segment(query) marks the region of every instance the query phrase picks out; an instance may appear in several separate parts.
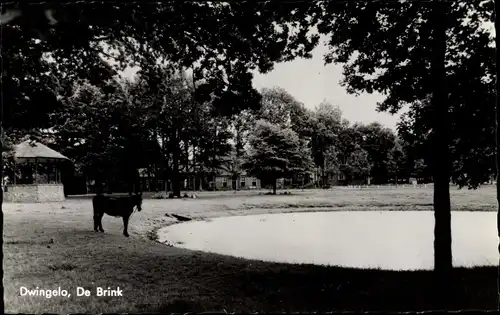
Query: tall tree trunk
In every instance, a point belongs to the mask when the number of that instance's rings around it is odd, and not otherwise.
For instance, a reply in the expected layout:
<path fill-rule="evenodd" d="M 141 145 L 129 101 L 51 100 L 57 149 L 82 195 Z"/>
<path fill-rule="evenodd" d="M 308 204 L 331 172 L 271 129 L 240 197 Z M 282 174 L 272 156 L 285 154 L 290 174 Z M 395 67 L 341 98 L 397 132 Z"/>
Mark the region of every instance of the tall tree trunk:
<path fill-rule="evenodd" d="M 233 171 L 235 171 L 234 175 L 235 187 L 232 188 L 235 190 L 239 190 L 239 178 L 242 174 L 243 143 L 242 134 L 241 135 L 242 131 L 241 132 L 242 126 L 238 123 L 236 130 L 236 142 L 235 146 L 236 152 L 235 151 L 236 159 Z"/>
<path fill-rule="evenodd" d="M 193 94 L 192 92 L 193 108 L 193 121 L 195 128 L 195 136 L 199 139 L 200 133 L 200 129 L 199 104 L 196 98 L 196 92 L 197 86 L 196 88 L 197 72 L 193 62 L 191 66 L 193 71 L 192 72 Z M 193 170 L 195 173 L 195 190 L 201 191 L 202 187 L 201 170 L 197 167 L 196 156 L 196 147 L 201 143 L 197 141 L 197 145 L 195 143 L 193 146 Z"/>
<path fill-rule="evenodd" d="M 433 112 L 433 166 L 434 188 L 434 214 L 435 220 L 434 239 L 434 267 L 437 283 L 437 287 L 442 296 L 438 297 L 446 306 L 449 302 L 450 290 L 454 287 L 451 283 L 452 259 L 451 216 L 449 184 L 450 177 L 449 128 L 448 100 L 446 88 L 445 58 L 446 46 L 447 13 L 450 4 L 445 2 L 436 2 L 432 8 L 431 26 L 433 30 L 433 55 L 431 63 L 431 70 L 433 90 L 431 105 Z"/>
<path fill-rule="evenodd" d="M 323 164 L 321 168 L 322 184 L 321 184 L 323 189 L 324 188 L 326 187 L 326 183 L 325 166 L 325 162 L 323 159 Z"/>
<path fill-rule="evenodd" d="M 169 176 L 167 176 L 168 163 L 167 159 L 166 144 L 166 138 L 163 131 L 161 135 L 162 143 L 161 147 L 162 155 L 161 171 L 163 183 L 162 191 L 163 190 L 168 193 L 168 187 L 167 182 L 169 178 Z"/>
<path fill-rule="evenodd" d="M 277 187 L 277 181 L 276 177 L 273 181 L 273 194 L 276 195 Z"/>
<path fill-rule="evenodd" d="M 3 129 L 3 123 L 2 110 L 0 107 L 0 184 L 1 182 L 0 189 L 0 218 L 2 223 L 3 221 L 3 203 L 4 197 L 3 193 L 4 191 L 3 187 L 4 183 L 3 176 L 4 178 L 4 171 L 3 173 L 4 164 L 3 153 L 5 150 L 5 145 Z"/>
<path fill-rule="evenodd" d="M 0 234 L 1 232 L 3 236 L 3 202 L 4 200 L 3 181 L 4 171 L 3 173 L 4 165 L 3 153 L 5 150 L 5 140 L 3 126 L 3 104 L 0 104 L 0 183 L 3 183 L 0 186 L 0 222 L 2 222 L 0 229 Z M 0 309 L 4 309 L 4 301 L 5 300 L 1 299 L 0 304 Z M 0 292 L 3 297 L 4 290 L 2 285 Z M 3 279 L 3 267 L 0 273 Z M 3 264 L 3 254 L 0 262 Z M 14 176 L 15 179 L 15 173 Z M 3 245 L 3 240 L 2 243 Z"/>
<path fill-rule="evenodd" d="M 158 192 L 158 176 L 159 160 L 155 158 L 155 163 L 154 163 L 152 168 L 153 170 L 153 175 L 148 178 L 149 179 L 151 184 L 150 191 L 153 191 Z M 159 137 L 156 129 L 153 129 L 153 136 L 155 143 L 158 143 L 158 137 Z"/>
<path fill-rule="evenodd" d="M 183 167 L 185 171 L 188 175 L 190 177 L 189 162 L 189 145 L 188 140 L 185 140 L 183 141 L 184 145 L 184 154 L 185 156 L 183 160 L 184 160 L 184 167 Z M 188 181 L 189 183 L 189 180 Z"/>
<path fill-rule="evenodd" d="M 500 90 L 500 68 L 499 64 L 500 56 L 500 36 L 497 34 L 500 34 L 500 19 L 497 11 L 500 7 L 500 0 L 495 0 L 494 5 L 494 18 L 495 30 L 496 58 L 497 62 L 496 69 L 496 87 L 495 112 L 496 116 L 495 125 L 496 158 L 496 178 L 497 200 L 498 205 L 497 216 L 497 233 L 500 238 L 500 133 L 500 107 L 500 100 L 499 96 Z M 497 288 L 499 300 L 498 299 L 499 303 L 498 307 L 500 308 L 500 259 L 497 279 Z M 498 247 L 499 255 L 500 253 L 500 242 Z"/>
<path fill-rule="evenodd" d="M 134 178 L 134 193 L 136 193 L 136 194 L 142 191 L 141 183 L 141 179 L 138 168 L 137 167 L 133 170 Z"/>
<path fill-rule="evenodd" d="M 3 134 L 2 119 L 1 115 L 0 118 L 0 184 L 1 182 L 0 189 L 0 217 L 3 223 L 3 187 L 4 183 L 3 178 L 4 173 L 3 170 L 4 166 L 3 153 L 5 149 L 4 145 L 5 145 Z M 2 111 L 0 108 L 0 112 Z"/>
<path fill-rule="evenodd" d="M 181 197 L 180 179 L 179 174 L 179 155 L 180 147 L 179 149 L 180 144 L 178 140 L 178 134 L 177 136 L 178 131 L 176 127 L 174 130 L 173 144 L 172 148 L 173 152 L 172 169 L 172 191 L 174 195 L 174 196 Z"/>
<path fill-rule="evenodd" d="M 217 190 L 216 175 L 216 171 L 215 166 L 217 158 L 216 150 L 217 132 L 217 122 L 215 119 L 215 125 L 213 143 L 213 153 L 212 160 L 213 158 L 212 167 L 212 171 L 214 187 L 214 190 Z"/>
<path fill-rule="evenodd" d="M 193 144 L 193 154 L 192 169 L 194 173 L 194 179 L 195 177 L 194 184 L 194 190 L 198 191 L 200 190 L 199 181 L 199 175 L 198 170 L 196 164 L 196 145 Z"/>
<path fill-rule="evenodd" d="M 207 179 L 205 170 L 205 166 L 203 158 L 205 153 L 205 150 L 202 146 L 198 147 L 199 159 L 197 167 L 198 171 L 199 178 L 200 182 L 200 191 L 203 191 L 204 187 L 203 189 L 204 185 L 206 187 L 207 182 L 206 179 Z"/>
<path fill-rule="evenodd" d="M 104 177 L 101 170 L 99 170 L 96 174 L 95 185 L 94 189 L 96 194 L 99 195 L 103 194 L 105 190 L 105 186 L 104 188 L 105 182 Z"/>
<path fill-rule="evenodd" d="M 323 147 L 321 149 L 321 160 L 322 160 L 320 169 L 321 171 L 321 188 L 324 188 L 325 186 L 325 171 L 324 173 L 325 165 L 325 157 Z"/>
<path fill-rule="evenodd" d="M 126 166 L 125 175 L 126 173 L 126 178 L 125 178 L 128 191 L 129 195 L 130 195 L 134 192 L 135 188 L 135 181 L 133 168 L 134 168 L 133 163 L 127 163 Z"/>

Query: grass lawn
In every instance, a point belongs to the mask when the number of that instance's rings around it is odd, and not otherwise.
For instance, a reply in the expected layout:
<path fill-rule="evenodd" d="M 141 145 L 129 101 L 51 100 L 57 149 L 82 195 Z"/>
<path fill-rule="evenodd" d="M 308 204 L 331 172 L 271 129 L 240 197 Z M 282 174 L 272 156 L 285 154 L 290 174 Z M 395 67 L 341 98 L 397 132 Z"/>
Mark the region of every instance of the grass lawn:
<path fill-rule="evenodd" d="M 432 271 L 401 272 L 259 262 L 168 247 L 153 241 L 156 229 L 174 222 L 165 213 L 175 213 L 199 219 L 225 216 L 299 211 L 378 210 L 398 210 L 419 211 L 432 209 L 432 189 L 399 188 L 395 189 L 346 189 L 293 191 L 291 196 L 263 196 L 257 192 L 219 193 L 201 193 L 199 199 L 177 200 L 145 200 L 142 212 L 134 214 L 129 227 L 130 238 L 122 237 L 122 220 L 106 216 L 102 219 L 105 234 L 93 232 L 91 199 L 70 199 L 61 203 L 39 204 L 4 204 L 4 299 L 6 313 L 38 313 L 190 312 L 217 311 L 238 312 L 313 311 L 318 310 L 375 310 L 398 311 L 436 309 L 441 308 L 439 292 L 433 289 Z M 457 282 L 452 293 L 454 302 L 450 309 L 497 309 L 496 267 L 479 268 L 455 270 Z M 476 191 L 452 190 L 452 208 L 457 211 L 496 211 L 495 187 L 485 187 Z M 67 289 L 72 297 L 20 297 L 19 290 L 21 286 L 46 289 Z M 123 289 L 123 297 L 96 297 L 94 291 L 99 286 Z M 93 291 L 91 297 L 76 297 L 76 287 L 83 287 Z"/>

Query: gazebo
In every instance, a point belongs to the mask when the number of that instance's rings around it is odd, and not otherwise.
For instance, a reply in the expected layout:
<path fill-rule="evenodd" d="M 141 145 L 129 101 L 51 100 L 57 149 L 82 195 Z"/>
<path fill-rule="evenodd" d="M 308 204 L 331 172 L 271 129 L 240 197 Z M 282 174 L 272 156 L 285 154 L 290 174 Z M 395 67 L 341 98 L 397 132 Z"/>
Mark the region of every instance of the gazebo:
<path fill-rule="evenodd" d="M 5 201 L 14 202 L 44 202 L 63 201 L 65 198 L 63 185 L 61 181 L 60 171 L 60 167 L 62 163 L 69 161 L 68 158 L 37 141 L 28 140 L 16 145 L 14 152 L 15 170 L 14 175 L 9 184 L 7 184 L 4 197 Z"/>

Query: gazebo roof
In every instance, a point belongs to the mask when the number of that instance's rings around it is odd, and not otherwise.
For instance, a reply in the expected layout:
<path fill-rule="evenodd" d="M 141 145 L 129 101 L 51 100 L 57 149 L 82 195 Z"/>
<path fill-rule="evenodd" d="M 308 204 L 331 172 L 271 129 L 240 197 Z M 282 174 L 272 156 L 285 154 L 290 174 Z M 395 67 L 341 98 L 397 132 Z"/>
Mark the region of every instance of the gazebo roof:
<path fill-rule="evenodd" d="M 36 141 L 27 140 L 17 145 L 16 144 L 14 156 L 17 160 L 69 160 L 69 159 L 58 152 L 50 148 L 43 144 Z"/>

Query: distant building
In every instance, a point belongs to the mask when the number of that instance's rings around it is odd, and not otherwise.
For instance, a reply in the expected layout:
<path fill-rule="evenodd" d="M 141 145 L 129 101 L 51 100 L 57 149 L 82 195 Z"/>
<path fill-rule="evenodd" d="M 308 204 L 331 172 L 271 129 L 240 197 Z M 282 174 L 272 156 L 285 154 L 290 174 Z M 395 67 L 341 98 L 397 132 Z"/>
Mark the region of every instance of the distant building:
<path fill-rule="evenodd" d="M 202 176 L 197 180 L 201 181 L 201 190 L 211 189 L 222 190 L 233 190 L 256 189 L 261 189 L 261 181 L 255 177 L 249 176 L 244 171 L 238 176 L 234 177 L 232 173 L 224 169 L 222 170 L 218 170 L 218 174 L 215 177 L 215 183 L 214 181 L 214 177 L 209 175 Z M 163 191 L 172 189 L 170 179 L 166 182 L 156 177 L 145 168 L 141 168 L 139 171 L 140 182 L 142 191 Z M 196 173 L 190 170 L 180 172 L 180 181 L 181 190 L 196 190 Z"/>
<path fill-rule="evenodd" d="M 234 190 L 257 189 L 261 189 L 261 181 L 257 178 L 252 176 L 248 176 L 246 172 L 244 171 L 239 175 L 235 177 L 233 174 L 227 171 L 222 171 L 221 174 L 217 175 L 215 179 L 215 188 L 218 190 Z"/>

